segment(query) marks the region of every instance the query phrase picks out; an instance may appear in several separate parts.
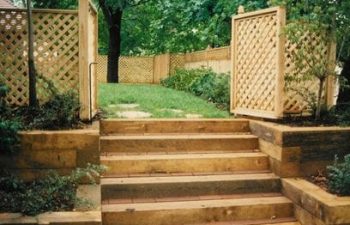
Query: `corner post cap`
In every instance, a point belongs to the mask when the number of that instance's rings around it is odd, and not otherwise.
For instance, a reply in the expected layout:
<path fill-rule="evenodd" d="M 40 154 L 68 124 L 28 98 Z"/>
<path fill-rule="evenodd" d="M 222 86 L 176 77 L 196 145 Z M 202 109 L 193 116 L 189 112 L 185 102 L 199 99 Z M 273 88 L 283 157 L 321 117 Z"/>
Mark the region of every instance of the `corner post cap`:
<path fill-rule="evenodd" d="M 245 12 L 244 7 L 245 6 L 240 5 L 238 8 L 238 14 L 243 14 Z"/>

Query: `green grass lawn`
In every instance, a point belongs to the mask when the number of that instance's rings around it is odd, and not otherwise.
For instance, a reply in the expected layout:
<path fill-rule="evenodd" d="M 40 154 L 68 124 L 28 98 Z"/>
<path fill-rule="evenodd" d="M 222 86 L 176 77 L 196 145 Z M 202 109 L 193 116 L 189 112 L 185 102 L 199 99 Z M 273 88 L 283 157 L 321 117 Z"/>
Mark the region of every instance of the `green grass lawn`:
<path fill-rule="evenodd" d="M 117 113 L 119 112 L 130 111 L 140 111 L 150 113 L 152 118 L 177 118 L 196 117 L 196 115 L 200 115 L 204 118 L 226 118 L 230 116 L 228 111 L 218 109 L 215 105 L 193 95 L 188 93 L 167 88 L 155 85 L 142 85 L 120 84 L 99 84 L 99 105 L 103 112 L 105 117 L 112 118 L 124 117 Z M 136 104 L 131 108 L 127 108 L 129 104 Z M 127 104 L 125 109 L 124 105 Z"/>

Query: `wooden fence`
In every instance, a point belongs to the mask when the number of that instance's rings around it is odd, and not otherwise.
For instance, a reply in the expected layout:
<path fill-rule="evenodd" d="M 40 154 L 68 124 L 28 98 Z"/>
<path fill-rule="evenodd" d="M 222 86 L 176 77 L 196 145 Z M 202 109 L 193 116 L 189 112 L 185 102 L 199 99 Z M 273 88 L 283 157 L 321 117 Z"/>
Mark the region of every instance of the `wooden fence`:
<path fill-rule="evenodd" d="M 75 10 L 60 10 L 38 9 L 33 9 L 33 18 L 35 37 L 35 50 L 34 54 L 37 71 L 37 92 L 40 103 L 47 101 L 50 97 L 48 89 L 56 89 L 60 94 L 69 91 L 76 91 L 80 96 L 80 102 L 82 106 L 82 110 L 81 115 L 82 119 L 89 119 L 90 115 L 90 101 L 94 106 L 95 98 L 90 100 L 85 96 L 91 96 L 88 92 L 90 85 L 86 64 L 95 58 L 85 55 L 93 49 L 97 49 L 97 37 L 88 37 L 88 31 L 82 28 L 88 24 L 90 30 L 96 29 L 97 23 L 97 13 L 90 14 L 94 11 L 94 8 L 88 0 L 79 0 L 79 11 Z M 27 59 L 28 53 L 27 20 L 27 14 L 24 9 L 0 8 L 0 75 L 3 81 L 11 89 L 5 100 L 10 104 L 19 106 L 28 104 L 28 72 Z M 92 39 L 88 45 L 84 46 L 86 39 Z M 96 85 L 92 85 L 91 92 L 95 93 Z M 85 62 L 82 58 L 88 59 Z M 85 15 L 90 12 L 89 16 Z M 95 77 L 94 73 L 91 77 Z"/>
<path fill-rule="evenodd" d="M 191 69 L 203 67 L 211 68 L 218 73 L 225 73 L 230 72 L 231 67 L 230 52 L 230 47 L 224 47 L 222 48 L 208 49 L 201 51 L 183 54 L 165 54 L 153 56 L 128 57 L 122 56 L 119 60 L 119 77 L 121 83 L 159 83 L 161 79 L 166 78 L 169 74 L 173 73 L 176 68 L 182 68 Z M 99 55 L 97 60 L 98 64 L 97 66 L 98 82 L 106 82 L 107 66 L 107 56 Z"/>
<path fill-rule="evenodd" d="M 275 7 L 248 13 L 244 13 L 233 17 L 232 26 L 232 44 L 233 48 L 232 52 L 233 68 L 231 87 L 231 112 L 238 114 L 267 118 L 281 118 L 287 113 L 291 113 L 309 111 L 309 105 L 301 95 L 285 88 L 285 75 L 294 70 L 294 63 L 291 56 L 296 46 L 291 44 L 285 37 L 283 30 L 286 24 L 286 13 L 284 8 L 279 7 Z M 314 81 L 301 83 L 294 83 L 295 87 L 302 85 L 311 92 L 317 93 L 317 80 Z M 330 79 L 327 83 L 327 93 L 325 97 L 329 106 L 332 100 L 333 83 Z M 308 41 L 310 45 L 320 46 L 321 44 L 315 35 L 307 35 L 303 41 Z M 334 46 L 330 49 L 326 46 L 322 46 L 327 50 L 332 50 L 330 62 L 334 62 L 335 56 Z"/>

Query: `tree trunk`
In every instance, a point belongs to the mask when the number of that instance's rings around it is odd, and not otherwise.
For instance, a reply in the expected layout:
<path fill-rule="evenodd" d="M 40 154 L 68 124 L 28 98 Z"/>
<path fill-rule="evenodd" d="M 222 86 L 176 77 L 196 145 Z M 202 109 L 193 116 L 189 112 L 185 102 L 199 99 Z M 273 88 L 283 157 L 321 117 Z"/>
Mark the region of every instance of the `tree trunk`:
<path fill-rule="evenodd" d="M 31 0 L 27 0 L 27 13 L 28 33 L 28 62 L 29 82 L 29 105 L 30 107 L 34 107 L 38 106 L 38 103 L 36 89 L 36 73 L 34 61 L 34 37 L 33 26 L 32 15 L 31 4 Z"/>
<path fill-rule="evenodd" d="M 325 79 L 322 78 L 319 80 L 320 84 L 319 82 L 319 87 L 317 101 L 316 111 L 315 118 L 316 121 L 320 120 L 321 116 L 322 101 L 322 97 Z"/>
<path fill-rule="evenodd" d="M 122 12 L 121 10 L 117 10 L 112 16 L 112 24 L 109 29 L 109 42 L 108 59 L 107 83 L 118 83 L 119 81 L 119 76 L 118 72 L 119 68 L 119 60 L 121 49 L 121 30 Z"/>
<path fill-rule="evenodd" d="M 350 104 L 350 91 L 349 89 L 340 87 L 339 93 L 337 101 L 337 105 Z M 346 59 L 348 60 L 345 60 L 343 68 L 341 73 L 340 76 L 347 79 L 349 85 L 350 83 L 350 58 Z"/>

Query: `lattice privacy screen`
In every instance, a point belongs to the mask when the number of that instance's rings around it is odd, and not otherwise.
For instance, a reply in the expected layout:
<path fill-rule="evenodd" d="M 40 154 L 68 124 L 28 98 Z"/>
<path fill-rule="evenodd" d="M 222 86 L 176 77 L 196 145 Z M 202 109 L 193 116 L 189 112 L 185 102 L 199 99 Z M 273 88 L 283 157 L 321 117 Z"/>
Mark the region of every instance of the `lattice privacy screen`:
<path fill-rule="evenodd" d="M 60 92 L 65 92 L 70 90 L 74 90 L 78 91 L 79 79 L 79 28 L 78 15 L 77 11 L 47 10 L 33 10 L 33 19 L 35 35 L 35 55 L 37 74 L 37 90 L 39 100 L 44 101 L 48 99 L 50 93 L 48 90 L 53 87 Z M 27 23 L 26 12 L 21 9 L 0 9 L 0 74 L 10 89 L 10 92 L 6 99 L 9 104 L 18 105 L 28 104 L 28 99 L 27 46 Z"/>
<path fill-rule="evenodd" d="M 286 85 L 287 76 L 292 75 L 297 76 L 293 56 L 296 50 L 296 46 L 286 39 L 284 33 L 284 28 L 286 24 L 286 13 L 284 9 L 280 7 L 275 7 L 254 12 L 241 14 L 237 16 L 233 17 L 232 37 L 233 37 L 232 53 L 233 67 L 231 91 L 231 111 L 238 114 L 267 118 L 281 118 L 287 113 L 300 113 L 310 111 L 310 103 L 301 92 L 296 90 L 306 90 L 312 95 L 317 96 L 318 86 L 318 79 L 313 79 L 306 81 L 295 81 L 291 82 Z M 327 59 L 325 62 L 333 63 L 335 55 L 329 47 L 331 43 L 323 43 L 317 35 L 305 32 L 304 36 L 299 41 L 315 48 L 320 49 L 320 59 Z M 333 86 L 331 79 L 327 80 L 327 91 L 323 96 L 327 101 L 327 105 L 330 105 L 330 97 Z"/>

